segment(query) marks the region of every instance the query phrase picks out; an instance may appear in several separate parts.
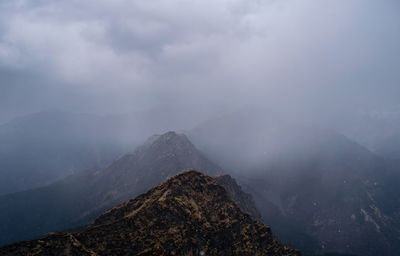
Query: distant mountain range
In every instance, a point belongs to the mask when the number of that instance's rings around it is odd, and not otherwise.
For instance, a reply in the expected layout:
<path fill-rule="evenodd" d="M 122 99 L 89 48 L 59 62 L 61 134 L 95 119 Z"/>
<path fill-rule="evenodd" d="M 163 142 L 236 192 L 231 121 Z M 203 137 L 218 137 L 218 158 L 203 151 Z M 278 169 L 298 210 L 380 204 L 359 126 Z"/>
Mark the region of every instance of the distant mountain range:
<path fill-rule="evenodd" d="M 158 255 L 218 255 L 290 256 L 301 255 L 298 251 L 282 245 L 273 237 L 269 227 L 253 220 L 248 215 L 243 213 L 230 199 L 225 189 L 219 185 L 210 177 L 195 171 L 187 171 L 172 178 L 141 195 L 109 210 L 96 219 L 93 224 L 85 228 L 74 232 L 50 234 L 37 240 L 16 243 L 0 248 L 0 254 L 5 255 L 88 255 L 92 256 L 101 255 Z"/>
<path fill-rule="evenodd" d="M 190 128 L 194 122 L 195 117 L 188 113 L 178 116 L 174 115 L 176 110 L 166 107 L 158 109 L 120 115 L 99 116 L 91 114 L 70 113 L 59 111 L 46 111 L 20 117 L 0 126 L 0 195 L 12 193 L 46 185 L 67 176 L 84 170 L 103 167 L 112 160 L 143 142 L 148 137 L 156 133 L 161 133 L 167 130 L 180 130 Z M 224 168 L 233 169 L 243 169 L 242 166 L 253 165 L 260 161 L 268 162 L 279 159 L 284 162 L 290 162 L 292 156 L 301 157 L 302 153 L 307 154 L 307 149 L 315 147 L 307 144 L 309 139 L 317 129 L 290 123 L 273 114 L 254 110 L 250 111 L 239 111 L 230 115 L 221 116 L 221 122 L 227 126 L 220 130 L 210 127 L 217 124 L 219 120 L 210 120 L 194 129 L 189 129 L 188 135 L 193 139 L 198 147 L 202 149 L 202 141 L 195 138 L 199 136 L 217 137 L 213 145 L 209 144 L 206 148 L 211 159 L 218 158 Z M 400 118 L 393 117 L 387 118 L 372 116 L 361 116 L 353 119 L 345 125 L 341 125 L 336 128 L 367 147 L 375 153 L 382 156 L 395 159 L 400 158 L 400 135 L 398 131 L 400 126 Z M 235 156 L 241 156 L 235 162 L 232 158 L 233 148 L 223 144 L 225 139 L 243 125 L 252 136 L 247 135 Z M 212 130 L 218 134 L 198 134 L 208 129 Z M 325 138 L 322 133 L 319 138 Z"/>
<path fill-rule="evenodd" d="M 118 158 L 106 166 L 83 170 L 64 178 L 65 168 L 57 181 L 47 181 L 48 185 L 26 191 L 0 196 L 0 244 L 26 239 L 31 239 L 49 232 L 62 231 L 87 225 L 103 212 L 144 192 L 185 169 L 196 169 L 214 177 L 215 181 L 224 187 L 233 201 L 254 219 L 260 220 L 269 225 L 280 240 L 299 249 L 306 255 L 327 255 L 332 252 L 368 256 L 376 255 L 391 256 L 400 255 L 400 161 L 383 157 L 337 133 L 289 122 L 275 116 L 241 113 L 237 113 L 206 122 L 187 132 L 187 136 L 173 132 L 153 136 L 135 150 Z M 117 144 L 116 151 L 122 150 L 121 144 Z M 47 161 L 44 154 L 41 159 Z M 114 155 L 106 153 L 107 157 Z"/>
<path fill-rule="evenodd" d="M 122 154 L 141 144 L 151 135 L 171 129 L 178 129 L 186 126 L 178 119 L 171 119 L 173 109 L 165 108 L 118 115 L 111 115 L 101 116 L 90 114 L 71 113 L 60 111 L 45 111 L 24 116 L 12 120 L 0 126 L 0 195 L 21 191 L 46 185 L 72 174 L 88 169 L 101 168 Z M 186 116 L 179 119 L 188 123 L 190 118 Z"/>

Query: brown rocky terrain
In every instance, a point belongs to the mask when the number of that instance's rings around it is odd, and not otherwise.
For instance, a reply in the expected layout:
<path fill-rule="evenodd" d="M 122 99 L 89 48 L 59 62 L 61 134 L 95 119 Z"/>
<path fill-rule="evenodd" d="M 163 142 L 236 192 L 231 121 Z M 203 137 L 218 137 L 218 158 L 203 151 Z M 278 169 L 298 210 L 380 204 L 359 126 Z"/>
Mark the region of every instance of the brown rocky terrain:
<path fill-rule="evenodd" d="M 226 190 L 212 178 L 196 171 L 186 171 L 176 176 L 171 178 L 143 194 L 111 209 L 97 218 L 93 224 L 81 230 L 75 232 L 50 234 L 39 239 L 11 244 L 0 248 L 0 255 L 142 255 L 264 255 L 278 256 L 301 255 L 298 251 L 281 244 L 273 237 L 269 227 L 254 220 L 247 214 L 242 212 L 230 199 Z"/>

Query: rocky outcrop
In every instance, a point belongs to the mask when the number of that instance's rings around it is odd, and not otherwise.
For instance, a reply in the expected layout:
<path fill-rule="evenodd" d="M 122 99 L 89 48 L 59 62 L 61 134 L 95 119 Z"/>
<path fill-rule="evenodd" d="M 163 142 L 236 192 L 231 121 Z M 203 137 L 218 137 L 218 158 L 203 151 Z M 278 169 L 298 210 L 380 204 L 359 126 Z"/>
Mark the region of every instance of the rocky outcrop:
<path fill-rule="evenodd" d="M 69 233 L 51 234 L 43 238 L 33 241 L 16 243 L 0 248 L 1 255 L 65 255 L 209 255 L 245 255 L 264 256 L 268 255 L 281 256 L 301 255 L 298 251 L 281 244 L 273 237 L 269 227 L 253 220 L 231 201 L 226 190 L 210 177 L 195 171 L 185 171 L 137 197 L 113 208 L 103 214 L 90 226 L 82 230 Z"/>

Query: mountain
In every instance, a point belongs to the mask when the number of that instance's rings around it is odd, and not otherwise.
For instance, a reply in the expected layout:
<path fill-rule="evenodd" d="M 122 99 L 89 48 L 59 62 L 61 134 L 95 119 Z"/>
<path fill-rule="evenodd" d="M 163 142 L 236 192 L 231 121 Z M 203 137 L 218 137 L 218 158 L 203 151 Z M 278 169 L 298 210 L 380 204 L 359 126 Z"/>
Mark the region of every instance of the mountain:
<path fill-rule="evenodd" d="M 91 178 L 92 186 L 91 190 L 97 192 L 90 195 L 90 201 L 97 201 L 97 207 L 101 208 L 108 207 L 118 202 L 124 201 L 134 196 L 147 190 L 153 186 L 174 175 L 178 172 L 185 169 L 195 168 L 201 170 L 206 173 L 212 175 L 221 171 L 219 167 L 204 157 L 202 153 L 198 151 L 185 135 L 172 132 L 168 132 L 162 135 L 155 135 L 151 137 L 141 146 L 132 152 L 125 155 L 114 161 L 107 167 L 99 172 L 93 173 Z"/>
<path fill-rule="evenodd" d="M 102 168 L 112 160 L 134 147 L 141 144 L 152 134 L 160 133 L 166 130 L 181 129 L 190 124 L 194 118 L 188 113 L 182 112 L 167 106 L 117 115 L 103 115 L 72 113 L 55 110 L 35 113 L 19 117 L 4 124 L 0 125 L 0 195 L 40 187 L 61 179 L 67 176 L 87 169 Z"/>
<path fill-rule="evenodd" d="M 203 255 L 270 255 L 278 256 L 301 255 L 295 250 L 282 245 L 273 237 L 269 227 L 251 219 L 248 215 L 243 213 L 229 198 L 224 188 L 216 183 L 212 178 L 195 171 L 186 171 L 172 178 L 141 195 L 109 210 L 96 219 L 91 226 L 75 232 L 51 234 L 36 240 L 16 243 L 0 248 L 0 254 L 5 255 L 38 254 L 77 255 Z"/>
<path fill-rule="evenodd" d="M 221 169 L 203 156 L 184 135 L 173 132 L 169 132 L 162 135 L 154 136 L 135 150 L 117 159 L 103 169 L 96 169 L 79 173 L 47 186 L 27 191 L 0 196 L 0 244 L 26 239 L 30 239 L 49 232 L 67 229 L 89 223 L 101 212 L 142 193 L 166 179 L 185 169 L 195 168 L 211 175 L 218 174 Z"/>
<path fill-rule="evenodd" d="M 309 254 L 320 254 L 334 252 L 361 255 L 400 255 L 400 234 L 399 167 L 372 152 L 360 145 L 337 133 L 286 121 L 274 116 L 237 113 L 204 123 L 187 133 L 192 141 L 212 160 L 235 175 L 245 191 L 252 194 L 264 221 L 271 224 L 276 234 L 281 240 L 291 244 Z"/>

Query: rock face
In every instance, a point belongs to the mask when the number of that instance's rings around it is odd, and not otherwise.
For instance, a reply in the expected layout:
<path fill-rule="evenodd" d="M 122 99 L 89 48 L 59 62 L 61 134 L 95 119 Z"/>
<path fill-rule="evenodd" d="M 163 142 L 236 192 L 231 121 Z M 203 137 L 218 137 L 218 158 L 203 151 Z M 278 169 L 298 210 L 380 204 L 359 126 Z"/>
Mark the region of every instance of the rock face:
<path fill-rule="evenodd" d="M 0 248 L 0 255 L 143 255 L 264 255 L 278 256 L 301 255 L 297 251 L 288 247 L 281 245 L 272 235 L 269 227 L 251 219 L 249 215 L 245 214 L 230 200 L 227 191 L 210 177 L 195 171 L 185 171 L 137 197 L 113 208 L 98 217 L 92 225 L 80 231 L 65 233 L 51 234 L 37 240 L 17 243 Z"/>

